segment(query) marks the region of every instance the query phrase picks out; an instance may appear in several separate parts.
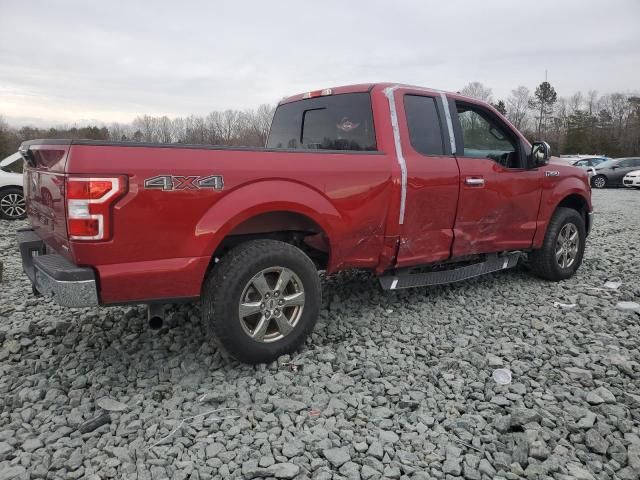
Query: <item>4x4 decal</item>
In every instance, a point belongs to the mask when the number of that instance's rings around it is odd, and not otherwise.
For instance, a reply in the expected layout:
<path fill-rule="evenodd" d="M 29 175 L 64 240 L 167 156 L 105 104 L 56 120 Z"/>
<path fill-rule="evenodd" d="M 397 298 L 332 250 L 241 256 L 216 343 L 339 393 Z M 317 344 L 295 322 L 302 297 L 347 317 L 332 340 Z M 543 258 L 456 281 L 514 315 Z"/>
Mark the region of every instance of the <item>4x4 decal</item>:
<path fill-rule="evenodd" d="M 211 188 L 215 190 L 222 190 L 224 187 L 223 177 L 218 175 L 206 176 L 182 176 L 161 175 L 145 179 L 144 189 L 160 189 L 165 191 L 180 190 L 195 190 L 205 188 Z"/>

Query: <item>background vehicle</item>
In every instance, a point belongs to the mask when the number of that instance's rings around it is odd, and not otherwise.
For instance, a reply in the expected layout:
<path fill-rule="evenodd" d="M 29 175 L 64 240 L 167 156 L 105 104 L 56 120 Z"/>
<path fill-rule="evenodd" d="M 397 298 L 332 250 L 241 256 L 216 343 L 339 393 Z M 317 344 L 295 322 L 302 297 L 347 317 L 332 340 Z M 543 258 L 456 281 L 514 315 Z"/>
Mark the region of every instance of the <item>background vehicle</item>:
<path fill-rule="evenodd" d="M 623 177 L 628 173 L 637 169 L 640 168 L 640 157 L 631 157 L 627 158 L 622 158 L 612 159 L 602 163 L 595 167 L 595 174 L 592 176 L 591 181 L 592 186 L 596 188 L 604 188 L 608 186 L 621 186 Z"/>
<path fill-rule="evenodd" d="M 31 229 L 20 232 L 19 241 L 23 265 L 36 290 L 67 306 L 147 303 L 151 325 L 161 324 L 164 303 L 201 299 L 203 325 L 211 337 L 238 359 L 251 363 L 268 362 L 299 347 L 314 327 L 322 301 L 318 270 L 366 269 L 376 273 L 384 290 L 448 283 L 513 267 L 527 251 L 532 272 L 553 281 L 571 277 L 580 265 L 593 211 L 586 172 L 549 159 L 549 146 L 543 142 L 530 143 L 490 105 L 465 96 L 405 85 L 365 84 L 309 92 L 282 100 L 276 110 L 265 149 L 56 140 L 25 142 L 20 149 L 28 163 L 24 178 Z"/>
<path fill-rule="evenodd" d="M 26 218 L 26 210 L 25 201 L 23 193 L 23 159 L 20 153 L 18 152 L 0 161 L 0 219 L 10 220 L 21 219 Z"/>
<path fill-rule="evenodd" d="M 605 157 L 590 157 L 586 158 L 582 158 L 574 161 L 571 165 L 585 169 L 589 169 L 597 166 L 606 161 L 611 159 Z"/>
<path fill-rule="evenodd" d="M 623 185 L 627 187 L 631 187 L 640 188 L 640 170 L 636 170 L 626 174 L 623 178 Z"/>

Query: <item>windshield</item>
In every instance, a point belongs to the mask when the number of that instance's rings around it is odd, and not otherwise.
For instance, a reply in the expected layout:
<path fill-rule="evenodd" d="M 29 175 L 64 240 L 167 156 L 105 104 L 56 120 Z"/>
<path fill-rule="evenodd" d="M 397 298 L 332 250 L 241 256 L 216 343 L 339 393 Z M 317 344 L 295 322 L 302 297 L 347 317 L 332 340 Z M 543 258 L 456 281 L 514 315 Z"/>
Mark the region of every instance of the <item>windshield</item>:
<path fill-rule="evenodd" d="M 18 152 L 0 161 L 0 170 L 11 173 L 22 173 L 23 169 L 23 160 L 21 154 Z"/>
<path fill-rule="evenodd" d="M 597 164 L 598 168 L 608 168 L 612 166 L 617 164 L 621 159 L 609 159 L 611 160 L 602 161 L 604 162 Z"/>
<path fill-rule="evenodd" d="M 288 103 L 278 107 L 275 113 L 267 143 L 267 148 L 303 149 L 344 150 L 376 151 L 376 143 L 370 97 L 369 93 L 349 93 L 351 94 L 330 95 Z"/>

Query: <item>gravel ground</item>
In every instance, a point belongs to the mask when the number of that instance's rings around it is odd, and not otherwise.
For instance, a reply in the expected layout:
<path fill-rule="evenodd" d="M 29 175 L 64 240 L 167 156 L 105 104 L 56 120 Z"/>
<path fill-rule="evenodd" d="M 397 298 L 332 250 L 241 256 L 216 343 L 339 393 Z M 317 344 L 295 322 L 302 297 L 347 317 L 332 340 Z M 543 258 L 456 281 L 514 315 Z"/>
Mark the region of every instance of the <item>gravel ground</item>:
<path fill-rule="evenodd" d="M 165 327 L 157 332 L 147 329 L 143 307 L 65 309 L 33 295 L 21 268 L 13 234 L 23 223 L 0 222 L 0 249 L 5 271 L 0 296 L 0 478 L 123 478 L 127 479 L 292 478 L 468 478 L 640 479 L 640 314 L 616 310 L 617 301 L 640 301 L 640 268 L 636 246 L 640 244 L 640 191 L 607 190 L 594 192 L 596 219 L 582 268 L 573 279 L 555 285 L 532 278 L 521 268 L 449 286 L 383 293 L 373 278 L 360 274 L 344 274 L 324 281 L 324 306 L 318 326 L 303 352 L 267 366 L 251 367 L 226 359 L 203 339 L 197 306 L 172 307 Z M 513 372 L 511 385 L 497 385 L 491 373 L 502 366 Z M 617 289 L 604 289 L 607 280 L 624 283 Z M 577 304 L 571 309 L 553 304 Z"/>

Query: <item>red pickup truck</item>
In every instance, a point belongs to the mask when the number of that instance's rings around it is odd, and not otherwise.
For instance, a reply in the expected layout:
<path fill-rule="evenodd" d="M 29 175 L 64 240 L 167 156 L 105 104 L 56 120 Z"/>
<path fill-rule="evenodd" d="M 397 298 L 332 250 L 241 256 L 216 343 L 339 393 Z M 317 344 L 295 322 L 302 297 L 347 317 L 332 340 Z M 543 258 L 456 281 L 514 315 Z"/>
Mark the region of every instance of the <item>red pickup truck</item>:
<path fill-rule="evenodd" d="M 549 159 L 549 146 L 543 142 L 530 143 L 492 106 L 454 93 L 397 84 L 361 84 L 310 92 L 282 100 L 275 113 L 266 148 L 57 140 L 26 141 L 20 148 L 26 162 L 24 185 L 30 228 L 18 233 L 23 266 L 37 293 L 53 296 L 58 303 L 70 307 L 135 303 L 148 304 L 151 326 L 161 324 L 164 304 L 201 299 L 204 329 L 233 356 L 248 363 L 267 362 L 300 346 L 315 325 L 321 303 L 320 269 L 330 274 L 345 269 L 367 269 L 378 275 L 384 290 L 447 283 L 512 267 L 524 256 L 536 276 L 555 281 L 571 277 L 581 263 L 592 216 L 591 193 L 586 172 Z"/>

